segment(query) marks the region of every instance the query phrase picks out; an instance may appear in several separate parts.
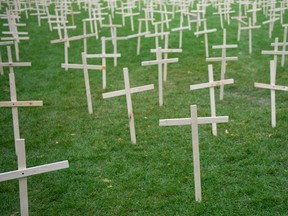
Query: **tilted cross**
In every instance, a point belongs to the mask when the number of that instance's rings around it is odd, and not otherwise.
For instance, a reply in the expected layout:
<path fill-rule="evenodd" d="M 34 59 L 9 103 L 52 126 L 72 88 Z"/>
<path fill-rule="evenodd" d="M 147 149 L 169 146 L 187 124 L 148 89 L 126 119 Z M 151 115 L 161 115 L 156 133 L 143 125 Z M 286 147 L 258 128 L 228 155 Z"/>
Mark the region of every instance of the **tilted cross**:
<path fill-rule="evenodd" d="M 149 85 L 142 86 L 138 87 L 130 88 L 130 86 L 128 68 L 124 68 L 123 71 L 124 77 L 125 89 L 123 90 L 115 91 L 107 93 L 103 93 L 102 95 L 104 99 L 114 97 L 126 95 L 126 99 L 128 114 L 129 123 L 130 131 L 130 135 L 132 144 L 136 144 L 136 138 L 134 120 L 134 116 L 133 112 L 132 103 L 131 94 L 155 89 L 153 84 Z"/>

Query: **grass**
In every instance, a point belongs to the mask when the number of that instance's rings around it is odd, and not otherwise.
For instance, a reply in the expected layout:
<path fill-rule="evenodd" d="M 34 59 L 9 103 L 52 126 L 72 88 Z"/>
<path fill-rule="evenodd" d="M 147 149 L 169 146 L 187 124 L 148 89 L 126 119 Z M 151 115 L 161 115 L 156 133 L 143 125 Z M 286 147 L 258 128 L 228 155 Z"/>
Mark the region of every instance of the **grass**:
<path fill-rule="evenodd" d="M 195 203 L 191 147 L 191 127 L 159 127 L 159 119 L 168 118 L 182 118 L 190 116 L 190 104 L 198 104 L 198 116 L 210 116 L 208 89 L 189 92 L 189 85 L 208 81 L 208 65 L 205 61 L 204 38 L 194 36 L 195 25 L 191 32 L 183 31 L 183 53 L 168 55 L 179 58 L 179 63 L 168 65 L 168 80 L 164 85 L 164 107 L 158 107 L 157 66 L 141 67 L 141 61 L 155 59 L 148 51 L 155 45 L 154 39 L 142 39 L 141 56 L 136 55 L 137 40 L 118 41 L 118 50 L 122 57 L 118 59 L 118 66 L 114 68 L 112 59 L 107 60 L 107 90 L 102 89 L 101 73 L 96 71 L 89 72 L 94 113 L 90 116 L 87 109 L 83 73 L 80 69 L 66 71 L 59 66 L 64 62 L 63 44 L 50 44 L 50 41 L 57 38 L 57 31 L 50 32 L 47 24 L 44 20 L 41 27 L 37 27 L 37 17 L 30 16 L 28 20 L 21 18 L 21 22 L 27 23 L 30 40 L 21 42 L 20 47 L 21 62 L 32 62 L 32 67 L 15 69 L 18 100 L 43 100 L 44 106 L 40 108 L 19 108 L 20 134 L 26 141 L 27 166 L 31 167 L 67 159 L 70 165 L 70 169 L 35 176 L 28 178 L 29 198 L 29 210 L 31 215 L 280 215 L 286 215 L 288 210 L 288 160 L 287 129 L 288 125 L 287 92 L 276 92 L 277 110 L 277 128 L 271 128 L 270 115 L 270 94 L 268 90 L 253 88 L 254 82 L 269 83 L 269 60 L 273 57 L 261 55 L 261 50 L 270 50 L 275 37 L 282 41 L 283 30 L 278 22 L 275 26 L 272 39 L 268 39 L 268 25 L 253 31 L 253 53 L 248 55 L 248 32 L 242 32 L 241 41 L 237 43 L 237 22 L 231 21 L 231 26 L 226 25 L 229 44 L 238 44 L 238 49 L 227 51 L 228 56 L 239 56 L 238 61 L 228 63 L 226 78 L 234 78 L 236 84 L 225 87 L 224 101 L 219 101 L 219 89 L 216 90 L 217 115 L 229 115 L 230 121 L 226 124 L 218 124 L 218 137 L 211 136 L 211 126 L 205 125 L 199 127 L 203 202 Z M 132 95 L 137 139 L 137 145 L 131 145 L 130 139 L 125 96 L 103 100 L 101 93 L 123 89 L 124 85 L 122 67 L 128 67 L 132 87 L 155 83 L 155 90 Z M 17 159 L 15 155 L 11 109 L 0 108 L 0 173 L 17 169 Z M 0 215 L 19 215 L 19 199 L 18 180 L 0 183 Z M 220 28 L 220 20 L 211 14 L 216 11 L 209 6 L 207 13 L 208 28 L 217 28 L 217 32 L 209 37 L 210 55 L 214 57 L 219 56 L 219 52 L 211 49 L 212 45 L 222 44 L 222 32 Z M 6 68 L 4 76 L 0 76 L 0 101 L 10 101 L 8 72 Z M 81 63 L 82 41 L 71 42 L 69 63 Z M 287 86 L 288 71 L 287 66 L 282 68 L 278 61 L 277 84 Z M 75 17 L 77 26 L 76 31 L 70 31 L 69 35 L 80 35 L 82 31 L 82 19 L 89 16 L 82 8 L 82 14 Z M 101 41 L 89 38 L 88 53 L 100 53 Z M 179 32 L 172 32 L 170 36 L 169 47 L 178 48 Z M 132 34 L 128 21 L 126 27 L 118 30 L 119 36 Z M 215 80 L 220 80 L 220 63 L 213 63 Z M 109 37 L 109 29 L 102 29 L 100 35 Z M 179 16 L 171 24 L 171 28 L 179 26 Z M 267 19 L 258 12 L 258 24 Z M 112 44 L 107 42 L 107 52 L 112 52 Z M 5 48 L 1 47 L 2 57 L 5 61 Z M 116 15 L 115 22 L 121 23 L 120 15 Z M 100 60 L 90 62 L 100 65 Z M 288 18 L 285 13 L 285 24 Z"/>

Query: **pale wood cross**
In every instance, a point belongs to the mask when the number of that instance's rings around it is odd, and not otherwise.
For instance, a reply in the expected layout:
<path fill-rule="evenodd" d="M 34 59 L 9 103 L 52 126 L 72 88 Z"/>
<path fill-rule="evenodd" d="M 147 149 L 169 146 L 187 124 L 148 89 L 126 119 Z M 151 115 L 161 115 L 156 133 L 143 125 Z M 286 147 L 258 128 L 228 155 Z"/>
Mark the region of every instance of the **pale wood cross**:
<path fill-rule="evenodd" d="M 161 49 L 161 52 L 164 53 L 164 60 L 167 59 L 168 59 L 168 53 L 181 53 L 182 51 L 182 49 L 169 49 L 168 44 L 169 46 L 169 34 L 166 34 L 165 37 L 165 42 L 164 49 Z M 164 73 L 164 82 L 168 81 L 167 80 L 167 72 L 168 64 L 166 61 L 164 64 L 164 69 L 163 67 Z M 157 53 L 157 49 L 151 49 L 151 53 Z"/>
<path fill-rule="evenodd" d="M 69 164 L 67 160 L 54 163 L 47 164 L 28 168 L 26 166 L 26 157 L 25 144 L 24 139 L 17 139 L 15 140 L 16 144 L 16 150 L 18 154 L 17 156 L 18 162 L 18 170 L 2 173 L 0 173 L 0 182 L 11 180 L 18 179 L 19 183 L 20 206 L 22 216 L 27 216 L 29 215 L 28 204 L 28 194 L 27 177 L 39 174 L 45 173 L 62 169 L 65 169 L 69 167 Z"/>
<path fill-rule="evenodd" d="M 109 27 L 111 32 L 111 37 L 104 38 L 106 39 L 104 40 L 111 40 L 113 45 L 114 55 L 114 66 L 117 66 L 117 41 L 120 40 L 127 40 L 127 37 L 117 37 L 117 28 L 119 28 L 123 26 L 121 25 L 116 25 L 112 24 L 112 20 L 111 16 L 109 16 L 110 24 L 108 25 L 104 25 L 104 24 L 101 26 L 105 27 Z"/>
<path fill-rule="evenodd" d="M 137 55 L 141 54 L 140 53 L 141 45 L 141 37 L 148 35 L 146 34 L 151 34 L 149 33 L 151 32 L 147 31 L 147 26 L 146 28 L 146 32 L 142 32 L 142 22 L 147 20 L 148 22 L 148 19 L 145 18 L 143 19 L 138 19 L 139 24 L 138 27 L 138 34 L 135 34 L 127 36 L 128 39 L 135 38 L 137 37 Z M 153 19 L 149 19 L 151 21 L 155 20 Z"/>
<path fill-rule="evenodd" d="M 206 58 L 206 61 L 209 62 L 215 62 L 221 61 L 221 80 L 223 80 L 225 79 L 226 67 L 226 62 L 229 61 L 234 61 L 238 60 L 238 57 L 227 57 L 226 53 L 226 49 L 231 48 L 237 48 L 237 45 L 228 45 L 226 42 L 226 29 L 223 29 L 223 45 L 220 45 L 212 46 L 213 49 L 222 49 L 222 56 L 220 57 Z M 224 85 L 221 85 L 220 88 L 220 100 L 223 100 L 224 96 Z"/>
<path fill-rule="evenodd" d="M 253 20 L 252 24 L 255 25 L 257 21 L 257 12 L 262 10 L 260 9 L 262 8 L 257 8 L 257 3 L 256 1 L 252 3 L 252 9 L 251 9 L 246 12 L 251 13 L 252 13 L 252 20 Z"/>
<path fill-rule="evenodd" d="M 194 176 L 195 198 L 196 202 L 201 202 L 202 200 L 201 184 L 200 167 L 200 161 L 199 142 L 198 129 L 198 125 L 202 124 L 221 123 L 228 122 L 229 118 L 228 116 L 214 117 L 198 117 L 197 112 L 197 106 L 195 105 L 191 105 L 191 117 L 189 118 L 167 119 L 162 119 L 159 121 L 159 125 L 162 126 L 174 126 L 191 125 L 192 129 L 192 146 L 193 156 Z"/>
<path fill-rule="evenodd" d="M 8 23 L 7 23 L 2 26 L 7 26 L 9 27 L 9 31 L 2 31 L 2 34 L 8 34 L 12 36 L 5 37 L 1 37 L 1 40 L 6 41 L 14 41 L 14 45 L 15 51 L 16 60 L 19 61 L 19 45 L 20 41 L 24 40 L 28 40 L 31 39 L 27 36 L 24 35 L 28 35 L 28 32 L 19 32 L 18 29 L 19 26 L 26 26 L 26 24 L 18 23 L 16 23 L 16 18 L 19 18 L 19 16 L 17 16 L 13 15 L 11 11 L 7 9 L 6 10 L 6 15 L 4 18 L 5 20 L 6 18 Z"/>
<path fill-rule="evenodd" d="M 2 61 L 1 50 L 0 51 L 0 75 L 4 75 L 4 71 L 3 66 L 1 66 Z M 12 45 L 13 43 L 13 41 L 8 41 L 4 42 L 0 42 L 0 46 Z"/>
<path fill-rule="evenodd" d="M 166 59 L 162 59 L 162 48 L 160 47 L 157 48 L 156 56 L 156 60 L 150 61 L 145 61 L 140 64 L 143 66 L 158 65 L 158 79 L 159 97 L 159 105 L 162 106 L 163 104 L 163 80 L 162 65 L 165 63 L 173 63 L 178 62 L 178 58 Z"/>
<path fill-rule="evenodd" d="M 25 106 L 42 106 L 42 101 L 34 101 L 26 102 L 28 101 L 17 102 L 16 84 L 15 80 L 14 67 L 22 67 L 31 66 L 31 62 L 13 62 L 11 51 L 11 47 L 9 45 L 7 48 L 8 63 L 0 63 L 0 66 L 5 67 L 9 67 L 9 76 L 10 92 L 11 102 L 0 102 L 0 107 L 11 107 L 12 109 L 13 124 L 14 136 L 14 140 L 19 139 L 20 139 L 19 121 L 18 118 L 18 107 Z"/>
<path fill-rule="evenodd" d="M 157 49 L 159 46 L 159 37 L 161 37 L 161 38 L 166 35 L 171 33 L 169 32 L 162 32 L 158 33 L 158 25 L 157 23 L 153 23 L 155 30 L 155 32 L 151 34 L 146 34 L 145 37 L 147 38 L 151 37 L 155 37 L 155 48 Z"/>
<path fill-rule="evenodd" d="M 175 28 L 171 29 L 172 32 L 177 31 L 179 31 L 179 48 L 182 48 L 182 43 L 183 31 L 185 30 L 189 30 L 191 28 L 190 25 L 190 24 L 187 26 L 183 26 L 183 13 L 181 13 L 180 18 L 180 26 L 177 28 Z"/>
<path fill-rule="evenodd" d="M 224 80 L 214 81 L 213 70 L 213 65 L 208 65 L 208 72 L 209 82 L 207 83 L 198 84 L 190 85 L 190 90 L 195 90 L 200 89 L 209 88 L 210 96 L 210 101 L 211 117 L 216 117 L 216 111 L 215 98 L 215 94 L 214 87 L 215 87 L 228 84 L 232 84 L 234 83 L 234 79 L 228 79 Z M 217 125 L 216 123 L 212 123 L 212 134 L 215 136 L 217 136 Z"/>
<path fill-rule="evenodd" d="M 238 20 L 238 30 L 237 37 L 237 41 L 240 41 L 241 35 L 241 28 L 242 24 L 247 25 L 249 24 L 242 19 L 247 18 L 247 16 L 240 16 L 242 15 L 233 17 L 231 18 L 236 20 L 237 22 Z"/>
<path fill-rule="evenodd" d="M 241 27 L 240 30 L 248 30 L 249 32 L 249 54 L 252 54 L 252 30 L 255 29 L 259 29 L 261 26 L 260 25 L 256 26 L 255 25 L 253 26 L 252 27 L 251 18 L 249 18 L 249 25 L 246 27 Z"/>
<path fill-rule="evenodd" d="M 288 50 L 287 52 L 284 48 L 282 51 L 278 50 L 278 47 L 282 45 L 284 45 L 284 43 L 279 43 L 278 40 L 279 42 L 278 38 L 275 38 L 275 42 L 271 44 L 273 45 L 271 46 L 274 46 L 274 50 L 270 51 L 264 50 L 262 50 L 261 54 L 268 55 L 273 55 L 274 57 L 274 59 L 273 59 L 275 63 L 274 66 L 275 64 L 275 74 L 277 71 L 277 63 L 278 57 L 276 56 L 281 55 L 283 59 L 283 54 L 285 58 L 286 55 L 288 55 Z"/>
<path fill-rule="evenodd" d="M 126 95 L 126 99 L 128 114 L 129 123 L 130 131 L 130 135 L 132 144 L 136 144 L 136 136 L 135 131 L 134 116 L 132 107 L 132 103 L 131 94 L 146 91 L 155 89 L 154 88 L 154 84 L 147 85 L 138 87 L 130 88 L 130 87 L 128 68 L 124 68 L 123 71 L 124 77 L 125 89 L 123 90 L 116 91 L 107 93 L 103 93 L 102 95 L 104 99 L 114 97 Z"/>
<path fill-rule="evenodd" d="M 288 30 L 288 24 L 283 24 L 285 25 L 281 25 L 284 27 L 284 31 L 283 42 L 277 43 L 272 43 L 272 46 L 276 47 L 278 46 L 282 46 L 282 50 L 281 65 L 283 67 L 285 63 L 285 59 L 286 55 L 287 55 L 285 51 L 286 51 L 286 47 L 288 46 L 287 37 L 288 33 L 287 28 Z"/>
<path fill-rule="evenodd" d="M 209 51 L 208 36 L 209 33 L 212 33 L 217 31 L 217 29 L 207 29 L 207 21 L 208 20 L 204 19 L 204 24 L 203 28 L 205 28 L 201 31 L 194 32 L 194 35 L 198 36 L 199 35 L 203 35 L 204 33 L 205 46 L 205 50 L 206 58 L 210 57 L 209 56 Z"/>
<path fill-rule="evenodd" d="M 87 62 L 87 54 L 84 52 L 81 53 L 82 59 L 82 64 L 62 64 L 61 67 L 67 69 L 83 69 L 86 93 L 88 108 L 89 115 L 90 114 L 94 113 L 93 112 L 91 95 L 90 86 L 89 75 L 88 70 L 102 70 L 100 71 L 106 70 L 106 66 L 104 65 L 88 65 Z M 104 77 L 104 74 L 103 77 L 102 83 L 103 88 L 106 87 L 106 72 Z"/>
<path fill-rule="evenodd" d="M 282 86 L 276 85 L 276 77 L 275 64 L 276 64 L 275 60 L 271 60 L 270 63 L 270 84 L 256 83 L 254 83 L 254 87 L 259 88 L 269 89 L 271 92 L 271 123 L 273 128 L 277 127 L 276 126 L 276 105 L 275 90 L 288 91 L 288 86 Z"/>

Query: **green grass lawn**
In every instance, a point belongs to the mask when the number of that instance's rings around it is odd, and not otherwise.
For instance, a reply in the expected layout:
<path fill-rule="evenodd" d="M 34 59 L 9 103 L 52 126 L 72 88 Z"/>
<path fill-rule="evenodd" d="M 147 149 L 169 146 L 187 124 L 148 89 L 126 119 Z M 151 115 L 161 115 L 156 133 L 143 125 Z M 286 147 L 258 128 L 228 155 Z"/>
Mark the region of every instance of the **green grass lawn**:
<path fill-rule="evenodd" d="M 136 56 L 137 38 L 118 42 L 118 51 L 122 56 L 118 61 L 118 67 L 113 67 L 113 59 L 107 60 L 107 90 L 102 90 L 102 76 L 100 71 L 89 71 L 94 114 L 88 114 L 83 74 L 82 70 L 65 70 L 60 67 L 64 60 L 64 44 L 50 44 L 50 41 L 58 38 L 57 31 L 50 32 L 47 21 L 42 21 L 40 28 L 37 24 L 37 17 L 31 16 L 27 20 L 23 14 L 21 21 L 28 25 L 20 30 L 29 32 L 30 40 L 20 42 L 20 62 L 32 62 L 32 67 L 15 68 L 18 101 L 33 100 L 43 100 L 44 107 L 19 108 L 20 134 L 26 142 L 27 168 L 68 159 L 69 169 L 28 177 L 29 209 L 31 215 L 271 215 L 287 215 L 288 209 L 288 107 L 288 97 L 287 92 L 276 91 L 277 127 L 271 128 L 270 90 L 253 88 L 255 82 L 270 83 L 269 62 L 274 57 L 260 54 L 262 50 L 272 50 L 271 44 L 275 37 L 279 37 L 279 41 L 283 41 L 283 29 L 278 21 L 275 25 L 272 38 L 268 39 L 268 24 L 253 31 L 253 54 L 248 54 L 248 32 L 241 32 L 241 42 L 237 43 L 237 23 L 233 19 L 230 26 L 225 23 L 228 44 L 238 44 L 238 49 L 227 50 L 227 56 L 238 56 L 239 60 L 227 64 L 226 78 L 233 78 L 236 84 L 225 86 L 224 101 L 219 101 L 219 89 L 216 90 L 216 107 L 218 116 L 229 116 L 229 123 L 218 124 L 218 137 L 211 135 L 211 125 L 199 125 L 199 134 L 203 201 L 196 204 L 194 194 L 193 165 L 191 142 L 191 126 L 171 127 L 159 127 L 159 119 L 190 117 L 190 105 L 198 104 L 198 116 L 210 116 L 209 89 L 189 91 L 189 85 L 208 82 L 208 64 L 205 59 L 204 36 L 194 37 L 195 24 L 192 25 L 192 31 L 183 31 L 183 52 L 179 54 L 172 54 L 168 57 L 179 58 L 179 63 L 168 65 L 168 80 L 164 84 L 164 107 L 158 107 L 158 95 L 157 66 L 141 67 L 141 61 L 154 60 L 156 54 L 150 54 L 150 50 L 156 45 L 153 38 L 142 38 L 140 55 Z M 11 108 L 0 108 L 0 173 L 17 170 L 17 159 L 15 153 Z M 123 67 L 128 67 L 131 87 L 155 84 L 155 90 L 132 95 L 137 139 L 137 145 L 131 145 L 125 96 L 103 100 L 101 93 L 124 89 Z M 19 196 L 18 181 L 14 180 L 0 183 L 0 215 L 19 215 Z M 219 17 L 211 14 L 217 11 L 210 6 L 207 10 L 208 28 L 217 28 L 217 32 L 209 35 L 210 57 L 218 57 L 220 52 L 211 49 L 212 45 L 222 45 L 222 34 Z M 73 41 L 69 50 L 69 63 L 81 63 L 82 41 Z M 10 101 L 8 69 L 6 67 L 4 76 L 0 76 L 0 101 Z M 279 56 L 276 84 L 288 86 L 288 61 L 284 67 L 280 66 Z M 88 13 L 82 8 L 82 14 L 74 16 L 78 29 L 69 31 L 69 36 L 82 34 L 82 19 L 88 17 Z M 101 52 L 101 40 L 88 38 L 88 53 L 94 54 Z M 171 32 L 170 37 L 169 48 L 178 48 L 179 32 Z M 118 36 L 126 36 L 132 34 L 128 19 L 126 19 L 126 26 L 118 30 Z M 215 80 L 220 80 L 220 63 L 213 63 Z M 110 37 L 110 29 L 101 29 L 100 36 Z M 259 11 L 257 25 L 268 19 Z M 172 29 L 179 26 L 179 16 L 170 23 Z M 113 51 L 112 42 L 107 42 L 107 54 Z M 1 47 L 3 61 L 7 60 L 5 47 Z M 121 23 L 121 16 L 117 14 L 114 23 Z M 100 65 L 101 59 L 88 62 Z M 288 23 L 287 11 L 284 17 L 284 23 Z M 135 18 L 135 34 L 139 26 Z M 0 20 L 1 28 L 3 24 L 6 20 Z"/>

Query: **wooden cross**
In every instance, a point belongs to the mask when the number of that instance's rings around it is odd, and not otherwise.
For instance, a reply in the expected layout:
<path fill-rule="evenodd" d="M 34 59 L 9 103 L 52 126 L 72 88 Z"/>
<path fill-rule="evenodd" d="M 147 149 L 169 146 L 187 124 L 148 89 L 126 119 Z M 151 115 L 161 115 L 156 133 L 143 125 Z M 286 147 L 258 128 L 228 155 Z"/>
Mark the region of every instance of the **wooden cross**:
<path fill-rule="evenodd" d="M 204 30 L 202 31 L 194 32 L 194 36 L 195 34 L 196 36 L 204 34 L 205 46 L 205 50 L 206 58 L 210 57 L 209 56 L 209 52 L 208 39 L 208 34 L 211 33 L 215 32 L 218 30 L 216 29 L 207 29 L 207 21 L 205 18 L 204 23 Z"/>
<path fill-rule="evenodd" d="M 177 31 L 179 31 L 179 48 L 182 48 L 182 40 L 183 30 L 189 30 L 190 28 L 190 24 L 187 26 L 183 26 L 183 13 L 181 13 L 180 20 L 180 27 L 171 29 L 172 32 Z"/>
<path fill-rule="evenodd" d="M 262 22 L 263 25 L 268 24 L 269 24 L 269 38 L 271 38 L 273 30 L 274 30 L 274 23 L 280 19 L 272 16 L 271 16 L 269 20 Z"/>
<path fill-rule="evenodd" d="M 123 90 L 116 91 L 107 93 L 103 93 L 102 95 L 104 99 L 114 97 L 125 95 L 126 95 L 126 99 L 128 114 L 129 123 L 130 131 L 130 135 L 132 144 L 136 144 L 136 138 L 134 120 L 134 116 L 132 106 L 132 102 L 131 95 L 132 93 L 136 93 L 154 89 L 154 84 L 142 86 L 138 87 L 130 88 L 130 86 L 128 68 L 124 68 L 123 71 L 124 77 L 125 89 Z"/>
<path fill-rule="evenodd" d="M 239 29 L 244 30 L 248 30 L 249 32 L 249 54 L 252 54 L 252 29 L 258 29 L 262 26 L 257 25 L 259 26 L 252 26 L 251 19 L 250 17 L 249 19 L 249 25 L 246 27 L 242 27 Z"/>
<path fill-rule="evenodd" d="M 277 56 L 280 55 L 283 57 L 283 55 L 286 56 L 284 55 L 288 55 L 288 51 L 282 50 L 283 51 L 278 50 L 278 47 L 282 45 L 280 44 L 284 44 L 285 43 L 280 43 L 278 42 L 278 38 L 275 38 L 275 42 L 271 44 L 273 45 L 271 46 L 274 46 L 274 50 L 272 51 L 262 50 L 261 54 L 272 55 L 274 56 L 275 68 L 275 74 L 277 71 L 277 58 L 278 60 Z"/>
<path fill-rule="evenodd" d="M 286 55 L 287 55 L 285 51 L 286 51 L 286 48 L 288 44 L 287 39 L 288 30 L 287 32 L 288 26 L 288 24 L 283 24 L 285 25 L 281 25 L 284 27 L 284 31 L 283 42 L 281 43 L 282 42 L 278 43 L 272 43 L 272 47 L 273 45 L 276 49 L 277 46 L 282 46 L 282 50 L 281 65 L 283 67 L 285 63 L 285 59 Z"/>
<path fill-rule="evenodd" d="M 213 65 L 208 65 L 208 70 L 209 82 L 200 84 L 190 85 L 190 90 L 194 90 L 198 89 L 209 88 L 210 96 L 210 103 L 211 113 L 211 117 L 216 117 L 216 111 L 215 98 L 215 94 L 214 87 L 229 84 L 233 84 L 234 82 L 234 80 L 233 79 L 229 79 L 217 81 L 214 81 L 213 74 Z M 216 123 L 212 123 L 212 134 L 215 136 L 217 136 L 217 125 Z"/>
<path fill-rule="evenodd" d="M 165 45 L 164 49 L 161 49 L 161 52 L 164 53 L 164 60 L 168 59 L 168 53 L 181 53 L 182 51 L 182 49 L 169 49 L 168 44 L 169 46 L 169 34 L 166 34 L 165 37 Z M 168 64 L 166 61 L 164 64 L 164 82 L 168 81 L 167 80 L 167 72 Z M 157 49 L 151 49 L 151 53 L 157 53 Z"/>
<path fill-rule="evenodd" d="M 276 77 L 275 64 L 276 64 L 275 60 L 271 60 L 270 63 L 270 84 L 256 83 L 254 83 L 254 87 L 259 88 L 270 89 L 271 93 L 271 119 L 272 127 L 275 128 L 276 126 L 276 105 L 275 90 L 277 90 L 288 91 L 288 86 L 280 86 L 275 84 L 276 82 Z"/>
<path fill-rule="evenodd" d="M 221 61 L 221 80 L 223 80 L 225 79 L 226 67 L 226 62 L 229 61 L 234 61 L 238 60 L 238 57 L 227 57 L 226 54 L 226 49 L 231 48 L 237 48 L 237 45 L 228 45 L 226 42 L 226 29 L 223 29 L 223 45 L 220 45 L 212 46 L 213 49 L 222 49 L 222 56 L 220 57 L 210 58 L 206 58 L 206 61 L 210 62 Z M 224 85 L 221 85 L 220 88 L 220 100 L 223 100 L 224 96 Z"/>
<path fill-rule="evenodd" d="M 0 75 L 4 75 L 4 70 L 2 64 L 1 66 L 2 61 L 1 50 L 0 51 Z M 9 41 L 5 42 L 0 42 L 0 46 L 11 45 L 13 44 L 13 41 Z"/>
<path fill-rule="evenodd" d="M 103 27 L 110 27 L 111 33 L 111 37 L 104 38 L 107 40 L 111 40 L 113 45 L 114 51 L 114 66 L 117 66 L 117 41 L 120 40 L 125 40 L 128 38 L 126 37 L 117 37 L 117 28 L 122 27 L 121 25 L 113 25 L 112 23 L 112 19 L 110 15 L 109 19 L 110 17 L 110 24 L 108 25 L 103 25 Z"/>
<path fill-rule="evenodd" d="M 146 35 L 151 33 L 148 31 L 147 30 L 147 26 L 146 28 L 146 32 L 142 32 L 142 22 L 147 20 L 145 19 L 138 19 L 139 23 L 138 28 L 138 34 L 135 34 L 127 36 L 128 40 L 129 39 L 137 37 L 137 55 L 141 54 L 140 53 L 141 43 L 141 38 L 142 36 L 146 36 Z M 154 19 L 150 19 L 151 21 Z"/>
<path fill-rule="evenodd" d="M 255 25 L 257 21 L 257 12 L 262 10 L 260 9 L 262 8 L 257 8 L 257 2 L 253 2 L 252 7 L 253 8 L 247 11 L 248 13 L 252 13 L 253 25 Z"/>
<path fill-rule="evenodd" d="M 88 111 L 91 115 L 93 113 L 92 102 L 90 88 L 90 84 L 88 70 L 102 70 L 102 71 L 106 69 L 106 66 L 104 65 L 88 65 L 87 62 L 87 54 L 84 52 L 81 53 L 82 59 L 82 64 L 62 64 L 61 67 L 67 69 L 83 69 L 84 74 L 84 78 L 86 91 L 87 101 L 88 107 Z M 103 79 L 102 83 L 103 88 L 106 87 L 106 73 L 105 76 Z"/>
<path fill-rule="evenodd" d="M 67 160 L 59 162 L 47 164 L 44 165 L 27 168 L 26 165 L 26 157 L 25 144 L 24 139 L 16 139 L 16 150 L 18 153 L 18 170 L 2 173 L 0 173 L 0 182 L 17 179 L 19 180 L 19 187 L 20 203 L 21 215 L 23 216 L 27 216 L 29 215 L 28 204 L 28 196 L 27 177 L 35 175 L 67 168 L 69 167 L 69 164 Z"/>
<path fill-rule="evenodd" d="M 155 37 L 155 48 L 157 49 L 159 46 L 159 39 L 160 35 L 162 37 L 168 34 L 170 34 L 170 32 L 164 32 L 158 33 L 158 25 L 157 23 L 153 23 L 155 29 L 155 33 L 151 34 L 146 34 L 145 37 L 147 38 L 151 37 Z"/>
<path fill-rule="evenodd" d="M 234 19 L 237 21 L 238 21 L 238 30 L 237 37 L 237 41 L 240 41 L 241 33 L 241 25 L 244 24 L 244 25 L 248 25 L 248 23 L 241 19 L 246 18 L 248 17 L 244 16 L 236 16 L 231 18 Z"/>
<path fill-rule="evenodd" d="M 203 124 L 220 123 L 228 122 L 229 118 L 228 116 L 216 117 L 198 117 L 197 114 L 197 106 L 195 105 L 191 105 L 191 117 L 189 118 L 167 119 L 162 119 L 159 121 L 159 125 L 162 126 L 174 126 L 191 125 L 192 129 L 192 144 L 193 158 L 194 174 L 195 196 L 196 203 L 197 202 L 201 202 L 202 200 L 201 186 L 200 167 L 200 158 L 199 147 L 198 126 L 199 124 Z"/>
<path fill-rule="evenodd" d="M 156 60 L 152 61 L 145 61 L 140 64 L 143 66 L 158 65 L 158 79 L 159 97 L 159 105 L 162 106 L 163 104 L 163 79 L 162 68 L 162 64 L 167 63 L 173 63 L 178 62 L 178 58 L 166 59 L 162 59 L 162 51 L 161 47 L 158 47 L 157 49 L 156 56 Z"/>
<path fill-rule="evenodd" d="M 102 47 L 102 53 L 100 54 L 88 54 L 87 53 L 86 58 L 101 58 L 102 60 L 102 86 L 104 90 L 106 87 L 106 58 L 117 58 L 121 57 L 121 54 L 115 53 L 111 54 L 107 54 L 106 51 L 106 39 L 105 37 L 101 37 Z"/>

